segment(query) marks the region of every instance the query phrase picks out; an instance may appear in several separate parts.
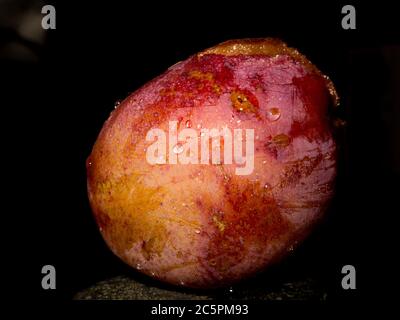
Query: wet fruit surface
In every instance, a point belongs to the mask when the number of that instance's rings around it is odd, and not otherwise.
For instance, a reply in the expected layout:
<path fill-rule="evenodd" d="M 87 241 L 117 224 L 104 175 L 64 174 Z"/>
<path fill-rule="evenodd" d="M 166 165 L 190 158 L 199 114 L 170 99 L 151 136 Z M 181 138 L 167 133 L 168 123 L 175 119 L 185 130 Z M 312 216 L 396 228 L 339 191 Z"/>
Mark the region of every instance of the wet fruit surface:
<path fill-rule="evenodd" d="M 230 41 L 204 51 L 169 68 L 164 74 L 145 85 L 116 106 L 103 128 L 87 161 L 89 199 L 102 235 L 112 251 L 128 264 L 148 275 L 173 284 L 192 287 L 215 287 L 227 285 L 260 271 L 286 254 L 307 235 L 310 229 L 321 216 L 333 194 L 333 185 L 336 172 L 336 147 L 332 135 L 328 109 L 337 104 L 337 97 L 331 82 L 304 57 L 278 40 L 268 39 Z M 253 139 L 253 166 L 247 174 L 237 174 L 236 168 L 244 166 L 236 157 L 229 161 L 229 154 L 223 152 L 231 145 L 222 136 L 215 145 L 211 143 L 204 146 L 202 138 L 213 128 L 234 135 L 240 131 L 239 141 L 243 140 L 242 153 L 246 155 L 250 150 L 246 140 Z M 159 153 L 155 162 L 148 162 L 149 131 L 156 128 L 165 133 L 166 154 Z M 184 129 L 197 134 L 189 139 L 178 139 Z M 199 159 L 206 149 L 211 159 Z M 219 161 L 213 151 L 220 146 Z M 195 140 L 194 148 L 188 148 L 188 142 Z M 244 135 L 245 130 L 253 130 L 253 135 Z M 235 139 L 232 150 L 239 145 Z"/>

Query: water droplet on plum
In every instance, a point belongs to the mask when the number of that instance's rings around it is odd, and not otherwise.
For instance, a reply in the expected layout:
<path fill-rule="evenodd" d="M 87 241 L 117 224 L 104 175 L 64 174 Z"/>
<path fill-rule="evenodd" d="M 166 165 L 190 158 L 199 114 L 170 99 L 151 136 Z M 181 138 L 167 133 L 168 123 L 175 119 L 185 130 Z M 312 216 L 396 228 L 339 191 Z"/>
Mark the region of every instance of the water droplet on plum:
<path fill-rule="evenodd" d="M 279 108 L 270 108 L 267 112 L 266 116 L 269 121 L 276 121 L 280 118 L 281 114 Z"/>
<path fill-rule="evenodd" d="M 122 103 L 120 102 L 122 101 L 119 100 L 115 101 L 114 105 L 114 109 L 115 109 Z"/>

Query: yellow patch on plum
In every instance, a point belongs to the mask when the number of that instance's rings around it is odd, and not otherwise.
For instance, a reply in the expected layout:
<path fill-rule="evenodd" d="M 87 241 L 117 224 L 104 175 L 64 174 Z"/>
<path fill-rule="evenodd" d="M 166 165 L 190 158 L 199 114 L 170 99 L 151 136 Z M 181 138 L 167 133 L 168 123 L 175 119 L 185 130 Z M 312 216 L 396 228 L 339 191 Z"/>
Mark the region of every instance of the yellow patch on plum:
<path fill-rule="evenodd" d="M 129 249 L 137 242 L 142 241 L 142 252 L 145 258 L 149 258 L 154 254 L 160 255 L 168 238 L 168 234 L 164 225 L 154 213 L 159 208 L 163 195 L 163 190 L 159 187 L 157 188 L 145 186 L 140 180 L 140 175 L 136 174 L 132 174 L 116 179 L 111 179 L 97 184 L 97 190 L 94 201 L 98 204 L 98 211 L 103 215 L 102 220 L 108 222 L 103 227 L 104 236 L 109 240 L 116 250 L 116 252 L 124 252 Z"/>
<path fill-rule="evenodd" d="M 239 91 L 233 91 L 230 96 L 233 107 L 238 111 L 245 112 L 256 112 L 256 108 L 254 106 L 249 100 L 247 96 L 243 93 Z"/>

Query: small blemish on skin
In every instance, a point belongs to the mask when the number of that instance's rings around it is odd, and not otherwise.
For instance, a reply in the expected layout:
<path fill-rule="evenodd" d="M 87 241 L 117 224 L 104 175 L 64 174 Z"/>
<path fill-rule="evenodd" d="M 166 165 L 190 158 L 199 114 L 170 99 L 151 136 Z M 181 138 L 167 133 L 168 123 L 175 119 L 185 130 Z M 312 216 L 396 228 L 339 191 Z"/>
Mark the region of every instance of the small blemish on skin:
<path fill-rule="evenodd" d="M 272 143 L 276 146 L 282 148 L 286 147 L 290 144 L 291 140 L 290 137 L 284 134 L 278 134 L 272 138 Z"/>
<path fill-rule="evenodd" d="M 230 99 L 231 97 L 232 106 L 237 110 L 241 112 L 250 112 L 254 113 L 258 111 L 257 110 L 255 106 L 250 100 L 248 96 L 244 93 L 236 90 L 231 93 Z"/>
<path fill-rule="evenodd" d="M 212 73 L 207 72 L 207 73 L 202 72 L 198 70 L 193 70 L 189 72 L 189 77 L 201 80 L 213 81 L 213 77 Z"/>
<path fill-rule="evenodd" d="M 213 221 L 218 228 L 220 232 L 223 232 L 225 229 L 225 224 L 215 215 L 212 217 Z"/>

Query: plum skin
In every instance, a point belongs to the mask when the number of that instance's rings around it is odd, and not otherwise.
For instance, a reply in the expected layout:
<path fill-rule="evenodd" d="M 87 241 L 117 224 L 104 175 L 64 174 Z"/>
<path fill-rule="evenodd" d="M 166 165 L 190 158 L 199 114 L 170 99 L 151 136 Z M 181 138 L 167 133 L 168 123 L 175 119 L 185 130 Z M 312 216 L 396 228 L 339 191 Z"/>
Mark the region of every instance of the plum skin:
<path fill-rule="evenodd" d="M 322 216 L 332 197 L 336 170 L 336 144 L 333 136 L 329 108 L 336 105 L 338 100 L 333 84 L 302 55 L 279 40 L 267 39 L 232 40 L 208 49 L 170 67 L 167 71 L 127 97 L 112 113 L 104 125 L 87 161 L 87 178 L 89 201 L 102 236 L 112 251 L 125 262 L 143 273 L 171 284 L 197 288 L 211 288 L 229 285 L 263 270 L 268 266 L 285 256 L 308 235 L 311 229 Z M 235 165 L 149 164 L 146 160 L 146 133 L 153 128 L 160 128 L 167 132 L 170 120 L 177 120 L 179 129 L 186 127 L 197 128 L 250 128 L 256 130 L 254 171 L 250 175 L 240 176 L 234 174 Z"/>

